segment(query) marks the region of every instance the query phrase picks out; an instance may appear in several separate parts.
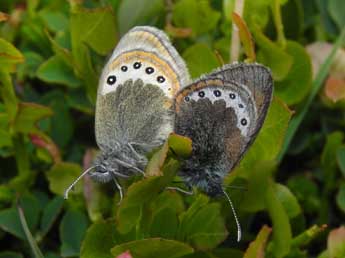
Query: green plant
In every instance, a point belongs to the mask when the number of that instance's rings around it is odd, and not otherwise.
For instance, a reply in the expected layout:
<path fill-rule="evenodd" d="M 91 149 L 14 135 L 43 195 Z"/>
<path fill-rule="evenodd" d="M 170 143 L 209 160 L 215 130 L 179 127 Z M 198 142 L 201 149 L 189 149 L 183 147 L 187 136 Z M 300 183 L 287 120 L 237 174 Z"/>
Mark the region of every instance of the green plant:
<path fill-rule="evenodd" d="M 260 0 L 256 1 L 246 0 L 178 0 L 174 1 L 154 0 L 108 0 L 104 1 L 84 0 L 2 0 L 0 4 L 0 219 L 1 257 L 116 257 L 121 254 L 136 257 L 312 257 L 344 257 L 345 235 L 342 225 L 345 214 L 344 84 L 344 56 L 340 49 L 344 44 L 345 7 L 342 0 Z M 147 173 L 164 175 L 123 182 L 127 189 L 121 206 L 117 205 L 119 197 L 111 185 L 97 185 L 88 178 L 78 184 L 68 200 L 62 200 L 63 191 L 90 163 L 95 153 L 95 141 L 93 137 L 94 107 L 98 78 L 106 58 L 122 35 L 134 25 L 150 24 L 165 29 L 186 62 L 191 74 L 195 78 L 231 60 L 257 61 L 271 68 L 275 82 L 275 95 L 266 120 L 257 139 L 237 168 L 226 179 L 228 189 L 239 215 L 244 233 L 242 242 L 236 243 L 236 228 L 229 205 L 224 198 L 212 199 L 200 193 L 189 197 L 164 189 L 174 178 L 184 157 L 191 152 L 189 140 L 172 134 L 164 146 L 151 155 Z M 313 43 L 328 40 L 333 51 L 325 53 L 323 65 L 317 70 L 313 69 L 314 54 L 308 54 L 306 47 Z M 328 75 L 341 85 L 336 87 L 329 81 L 324 82 Z M 239 38 L 232 30 L 233 21 L 240 30 Z M 246 187 L 245 191 L 232 189 L 231 185 Z M 333 104 L 331 96 L 339 96 Z"/>

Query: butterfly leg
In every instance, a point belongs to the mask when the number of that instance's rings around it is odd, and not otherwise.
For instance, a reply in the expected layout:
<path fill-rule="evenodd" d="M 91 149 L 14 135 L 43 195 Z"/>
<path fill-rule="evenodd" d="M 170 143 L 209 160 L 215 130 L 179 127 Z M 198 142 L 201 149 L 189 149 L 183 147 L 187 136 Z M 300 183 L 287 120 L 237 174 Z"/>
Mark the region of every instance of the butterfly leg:
<path fill-rule="evenodd" d="M 193 189 L 191 188 L 193 187 L 187 186 L 188 188 L 188 190 L 185 190 L 179 187 L 167 187 L 164 189 L 171 190 L 175 190 L 184 194 L 189 195 L 193 195 L 194 193 Z"/>
<path fill-rule="evenodd" d="M 145 175 L 144 171 L 126 162 L 116 158 L 111 158 L 120 165 L 126 168 L 130 168 L 140 173 L 144 176 L 145 176 Z"/>
<path fill-rule="evenodd" d="M 122 202 L 123 198 L 123 192 L 122 187 L 119 183 L 115 175 L 113 175 L 112 178 L 118 191 L 119 191 L 120 197 L 120 201 L 119 199 L 118 205 Z"/>

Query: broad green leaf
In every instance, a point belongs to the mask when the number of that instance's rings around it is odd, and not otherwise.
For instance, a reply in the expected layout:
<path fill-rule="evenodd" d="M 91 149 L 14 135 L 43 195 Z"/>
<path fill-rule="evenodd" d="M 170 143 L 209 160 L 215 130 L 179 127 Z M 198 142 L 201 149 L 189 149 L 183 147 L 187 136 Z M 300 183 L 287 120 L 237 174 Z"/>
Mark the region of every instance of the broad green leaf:
<path fill-rule="evenodd" d="M 232 16 L 231 14 L 233 13 L 235 5 L 235 0 L 223 0 L 223 14 L 230 23 L 232 20 Z"/>
<path fill-rule="evenodd" d="M 240 168 L 248 170 L 255 168 L 257 161 L 264 161 L 275 160 L 281 149 L 282 145 L 288 125 L 292 113 L 286 105 L 282 101 L 277 98 L 273 98 L 272 102 L 269 108 L 268 113 L 262 128 L 259 133 L 253 145 L 245 155 L 243 159 L 240 164 Z M 267 148 L 268 145 L 271 148 Z"/>
<path fill-rule="evenodd" d="M 252 1 L 248 0 L 250 1 L 245 1 L 244 4 L 243 16 L 245 20 L 248 24 L 251 29 L 253 26 L 257 26 L 260 28 L 264 28 L 267 24 L 269 20 L 270 16 L 270 11 L 269 6 L 270 8 L 271 1 L 267 0 L 262 0 Z"/>
<path fill-rule="evenodd" d="M 261 229 L 255 240 L 251 242 L 244 255 L 243 258 L 264 258 L 265 256 L 265 249 L 266 243 L 270 234 L 272 230 L 272 229 L 265 225 Z"/>
<path fill-rule="evenodd" d="M 0 254 L 0 258 L 23 258 L 23 255 L 22 254 L 9 251 L 4 251 L 6 252 L 1 252 Z"/>
<path fill-rule="evenodd" d="M 18 112 L 14 122 L 13 128 L 14 128 L 16 132 L 26 133 L 35 132 L 37 129 L 37 122 L 42 119 L 50 116 L 53 114 L 52 110 L 48 107 L 44 106 L 34 103 L 29 103 L 21 102 L 18 108 Z"/>
<path fill-rule="evenodd" d="M 17 209 L 15 207 L 11 208 L 0 210 L 0 228 L 6 232 L 10 233 L 15 236 L 23 240 L 25 239 L 25 235 L 22 227 Z M 39 204 L 37 200 L 31 195 L 26 195 L 21 198 L 20 203 L 24 211 L 25 217 L 30 231 L 35 231 L 39 218 L 40 209 L 39 208 Z"/>
<path fill-rule="evenodd" d="M 335 229 L 333 229 L 329 234 L 327 244 L 328 247 L 329 257 L 336 258 L 341 258 L 345 256 L 345 227 L 343 226 L 340 227 Z"/>
<path fill-rule="evenodd" d="M 321 158 L 321 163 L 325 171 L 329 172 L 333 171 L 337 167 L 337 163 L 336 156 L 338 148 L 341 146 L 343 141 L 345 137 L 343 132 L 337 131 L 339 132 L 334 132 L 330 134 L 327 136 L 327 140 L 322 153 Z"/>
<path fill-rule="evenodd" d="M 164 190 L 167 185 L 173 178 L 177 172 L 179 168 L 179 163 L 171 158 L 163 168 L 163 176 L 155 176 L 144 179 L 131 185 L 128 189 L 127 193 L 120 206 L 117 212 L 118 225 L 118 229 L 120 233 L 127 233 L 138 223 L 140 219 L 142 206 L 158 196 L 159 193 Z"/>
<path fill-rule="evenodd" d="M 286 51 L 293 59 L 292 66 L 284 80 L 280 81 L 275 84 L 275 91 L 277 95 L 281 98 L 289 105 L 297 104 L 303 100 L 309 92 L 311 87 L 312 79 L 312 73 L 311 60 L 304 47 L 297 43 L 292 41 L 288 41 L 286 47 Z"/>
<path fill-rule="evenodd" d="M 15 118 L 18 107 L 18 105 L 17 107 L 18 101 L 16 97 L 14 89 L 10 75 L 6 72 L 0 69 L 0 95 L 2 99 L 6 109 L 7 113 L 9 116 L 9 120 L 13 120 Z"/>
<path fill-rule="evenodd" d="M 21 52 L 12 45 L 12 44 L 1 38 L 0 39 L 0 70 L 4 72 L 8 72 L 13 70 L 14 66 L 15 65 L 24 61 L 24 58 Z"/>
<path fill-rule="evenodd" d="M 336 155 L 338 166 L 344 177 L 345 179 L 345 146 L 343 145 L 341 146 L 337 149 Z"/>
<path fill-rule="evenodd" d="M 225 224 L 225 220 L 221 213 L 221 206 L 217 203 L 211 203 L 201 208 L 196 212 L 191 220 L 185 221 L 183 230 L 186 237 L 186 241 L 190 244 L 197 249 L 206 250 L 214 248 L 224 241 L 228 235 L 228 233 Z M 237 234 L 237 232 L 232 232 L 233 234 Z"/>
<path fill-rule="evenodd" d="M 150 239 L 138 240 L 118 245 L 111 249 L 111 252 L 114 257 L 121 254 L 126 251 L 130 251 L 133 257 L 138 258 L 150 258 L 154 257 L 175 258 L 180 257 L 189 253 L 193 253 L 194 249 L 184 243 L 172 240 L 168 240 L 159 238 L 152 238 Z"/>
<path fill-rule="evenodd" d="M 243 200 L 241 200 L 241 209 L 245 211 L 252 212 L 256 212 L 264 209 L 266 205 L 265 204 L 265 196 L 267 189 L 269 185 L 269 180 L 271 177 L 273 169 L 275 164 L 271 162 L 265 161 L 256 162 L 254 167 L 250 169 L 244 171 L 240 171 L 240 175 L 247 178 L 248 182 L 248 186 L 247 187 L 248 191 L 244 192 Z"/>
<path fill-rule="evenodd" d="M 48 83 L 55 84 L 53 83 L 64 85 L 71 88 L 75 88 L 79 87 L 81 83 L 79 79 L 76 78 L 72 69 L 67 65 L 65 63 L 61 58 L 56 55 L 55 55 L 40 65 L 40 66 L 37 71 L 37 77 L 42 80 Z"/>
<path fill-rule="evenodd" d="M 309 179 L 304 175 L 300 175 L 298 176 L 294 176 L 289 178 L 287 186 L 291 189 L 292 192 L 296 197 L 301 205 L 304 209 L 305 212 L 310 213 L 316 212 L 320 207 L 320 201 L 319 197 L 320 193 L 319 193 L 317 184 L 310 179 Z"/>
<path fill-rule="evenodd" d="M 113 258 L 110 251 L 113 246 L 119 242 L 118 234 L 115 227 L 115 221 L 111 220 L 107 220 L 93 224 L 89 227 L 87 231 L 81 247 L 81 251 L 80 258 Z"/>
<path fill-rule="evenodd" d="M 0 148 L 7 147 L 13 146 L 12 145 L 12 136 L 9 131 L 4 129 L 0 129 Z"/>
<path fill-rule="evenodd" d="M 180 157 L 186 159 L 191 155 L 192 151 L 192 140 L 187 137 L 181 136 L 174 133 L 173 133 L 169 135 L 168 142 L 170 149 L 172 149 L 176 155 L 177 154 Z"/>
<path fill-rule="evenodd" d="M 167 157 L 169 149 L 169 145 L 168 142 L 165 142 L 163 146 L 157 151 L 156 151 L 150 159 L 145 169 L 145 175 L 149 176 L 162 176 L 162 167 Z"/>
<path fill-rule="evenodd" d="M 339 209 L 341 209 L 345 214 L 345 185 L 344 183 L 340 185 L 336 198 L 336 201 Z"/>
<path fill-rule="evenodd" d="M 177 27 L 181 27 L 188 28 L 192 29 L 193 35 L 196 36 L 206 33 L 216 28 L 218 22 L 221 16 L 219 12 L 211 8 L 209 1 L 187 0 L 180 0 L 174 5 L 173 10 L 172 19 L 174 23 Z"/>
<path fill-rule="evenodd" d="M 45 208 L 44 208 L 41 220 L 40 229 L 42 234 L 45 235 L 50 229 L 53 225 L 61 211 L 64 201 L 63 197 L 57 196 L 55 198 L 50 201 L 49 202 Z"/>
<path fill-rule="evenodd" d="M 120 2 L 117 14 L 117 18 L 119 27 L 119 31 L 121 35 L 122 35 L 135 26 L 142 25 L 153 25 L 157 23 L 165 15 L 164 0 L 143 0 L 139 1 L 135 0 L 124 0 Z"/>
<path fill-rule="evenodd" d="M 15 197 L 15 193 L 13 189 L 12 189 L 7 185 L 0 185 L 0 203 L 11 203 L 12 201 Z"/>
<path fill-rule="evenodd" d="M 289 218 L 291 219 L 297 216 L 301 213 L 301 208 L 296 198 L 292 193 L 289 188 L 281 184 L 276 183 L 274 187 L 276 196 L 283 206 Z"/>
<path fill-rule="evenodd" d="M 283 257 L 289 253 L 290 249 L 291 241 L 292 237 L 291 228 L 288 216 L 282 204 L 276 195 L 273 182 L 271 181 L 266 191 L 265 197 L 266 203 L 266 207 L 272 221 L 273 226 L 272 233 L 273 231 L 273 236 L 271 248 L 273 253 L 275 257 Z"/>
<path fill-rule="evenodd" d="M 113 11 L 109 6 L 104 8 L 90 9 L 80 9 L 73 11 L 71 15 L 70 26 L 72 36 L 72 40 L 78 44 L 84 43 L 91 47 L 94 51 L 101 55 L 107 55 L 115 46 L 117 39 L 117 34 L 115 22 L 115 17 Z"/>
<path fill-rule="evenodd" d="M 190 73 L 193 78 L 199 77 L 201 75 L 205 73 L 212 72 L 210 71 L 219 66 L 219 64 L 216 56 L 212 51 L 206 44 L 202 43 L 198 43 L 196 44 L 191 46 L 184 51 L 182 55 L 187 64 Z"/>
<path fill-rule="evenodd" d="M 46 174 L 47 178 L 49 182 L 49 187 L 52 192 L 56 194 L 63 195 L 65 191 L 78 176 L 80 176 L 81 172 L 81 168 L 78 164 L 72 163 L 62 162 L 54 165 Z M 81 182 L 78 182 L 74 189 L 71 193 L 80 193 L 81 191 Z"/>
<path fill-rule="evenodd" d="M 19 79 L 21 80 L 25 80 L 27 76 L 28 77 L 33 78 L 36 76 L 36 71 L 40 65 L 44 60 L 44 58 L 39 54 L 35 52 L 29 51 L 25 52 L 23 54 L 25 58 L 25 62 L 19 65 L 17 70 L 18 70 L 17 74 Z"/>
<path fill-rule="evenodd" d="M 178 218 L 175 210 L 171 208 L 167 207 L 167 208 L 160 209 L 159 212 L 156 212 L 152 219 L 152 221 L 150 227 L 150 236 L 153 237 L 161 237 L 167 239 L 175 239 L 178 227 Z"/>
<path fill-rule="evenodd" d="M 84 238 L 88 225 L 88 221 L 86 216 L 82 212 L 78 211 L 68 210 L 62 219 L 59 229 L 60 237 L 62 244 L 60 248 L 62 257 L 70 257 L 79 256 L 81 243 Z"/>
<path fill-rule="evenodd" d="M 271 69 L 274 80 L 280 81 L 287 77 L 288 74 L 292 68 L 294 58 L 286 51 L 266 37 L 256 26 L 252 31 L 256 43 L 259 47 L 259 51 L 257 53 L 257 60 L 261 63 L 267 66 Z"/>
<path fill-rule="evenodd" d="M 328 7 L 329 13 L 334 21 L 337 25 L 339 29 L 343 28 L 345 25 L 345 19 L 344 15 L 345 9 L 345 2 L 341 0 L 329 0 L 328 3 Z"/>
<path fill-rule="evenodd" d="M 42 18 L 49 30 L 54 31 L 52 32 L 57 32 L 65 30 L 68 26 L 68 19 L 67 17 L 63 12 L 59 11 L 52 11 L 47 8 L 39 12 L 39 16 L 42 17 Z"/>

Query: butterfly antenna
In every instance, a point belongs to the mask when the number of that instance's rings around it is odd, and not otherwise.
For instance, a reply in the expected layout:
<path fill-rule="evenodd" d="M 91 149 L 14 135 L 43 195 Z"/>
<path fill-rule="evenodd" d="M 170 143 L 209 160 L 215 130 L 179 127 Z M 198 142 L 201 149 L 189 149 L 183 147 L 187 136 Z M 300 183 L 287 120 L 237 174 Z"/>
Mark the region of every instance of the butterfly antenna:
<path fill-rule="evenodd" d="M 241 228 L 236 212 L 232 202 L 229 195 L 228 195 L 226 191 L 222 188 L 223 193 L 226 197 L 228 201 L 230 204 L 232 210 L 233 216 L 234 216 L 237 227 L 237 241 L 238 243 L 241 239 L 242 231 L 241 233 Z"/>
<path fill-rule="evenodd" d="M 84 171 L 70 186 L 66 189 L 64 195 L 64 199 L 68 199 L 68 194 L 71 190 L 80 180 L 81 179 L 88 173 L 99 165 L 94 165 L 96 166 L 93 166 Z"/>

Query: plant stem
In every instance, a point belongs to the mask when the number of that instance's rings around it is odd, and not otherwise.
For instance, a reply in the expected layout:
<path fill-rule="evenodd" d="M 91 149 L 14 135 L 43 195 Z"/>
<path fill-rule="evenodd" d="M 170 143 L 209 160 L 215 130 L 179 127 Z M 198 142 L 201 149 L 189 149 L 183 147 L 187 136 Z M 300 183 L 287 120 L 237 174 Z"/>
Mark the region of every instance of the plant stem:
<path fill-rule="evenodd" d="M 284 33 L 284 28 L 282 20 L 280 4 L 280 0 L 274 0 L 272 7 L 273 17 L 275 25 L 277 32 L 277 40 L 279 45 L 284 49 L 285 49 L 286 45 L 286 39 Z"/>
<path fill-rule="evenodd" d="M 230 60 L 231 62 L 238 61 L 240 53 L 240 39 L 238 29 L 234 22 L 232 22 L 232 36 L 230 50 Z M 243 16 L 243 12 L 245 1 L 246 0 L 236 0 L 235 3 L 234 11 L 237 15 L 241 17 Z"/>
<path fill-rule="evenodd" d="M 341 46 L 344 41 L 345 37 L 345 28 L 343 28 L 340 35 L 335 43 L 331 52 L 325 61 L 322 65 L 315 79 L 312 84 L 312 89 L 310 94 L 307 99 L 303 108 L 298 115 L 295 116 L 291 121 L 288 128 L 283 146 L 281 151 L 277 159 L 280 164 L 287 151 L 292 140 L 309 109 L 312 102 L 316 96 L 322 86 L 324 81 L 328 74 L 334 58 L 337 51 Z"/>

